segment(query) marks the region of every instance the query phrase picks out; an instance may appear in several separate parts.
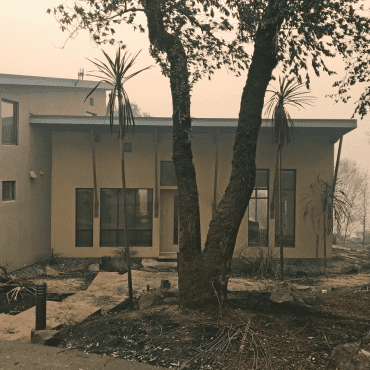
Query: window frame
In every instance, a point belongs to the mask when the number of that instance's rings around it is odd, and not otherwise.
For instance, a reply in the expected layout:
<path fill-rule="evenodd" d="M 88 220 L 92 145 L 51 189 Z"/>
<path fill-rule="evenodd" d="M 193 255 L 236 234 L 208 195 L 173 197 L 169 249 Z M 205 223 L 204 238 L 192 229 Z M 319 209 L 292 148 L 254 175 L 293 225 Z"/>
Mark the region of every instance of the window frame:
<path fill-rule="evenodd" d="M 2 145 L 7 145 L 18 146 L 19 142 L 18 140 L 19 132 L 19 102 L 13 101 L 5 98 L 1 98 L 1 103 L 4 102 L 9 104 L 13 104 L 13 117 L 14 129 L 13 127 L 14 142 L 10 143 L 4 143 L 3 130 L 3 117 L 2 106 L 1 109 L 1 123 L 2 141 Z"/>
<path fill-rule="evenodd" d="M 14 180 L 4 180 L 6 181 L 2 181 L 2 202 L 11 202 L 16 200 L 16 181 Z M 13 198 L 9 199 L 4 199 L 4 183 L 9 183 L 13 184 L 12 192 Z"/>
<path fill-rule="evenodd" d="M 94 229 L 94 217 L 93 213 L 94 207 L 93 201 L 94 203 L 94 197 L 93 188 L 75 188 L 75 236 L 75 247 L 78 248 L 91 248 L 93 247 Z M 85 190 L 91 190 L 92 202 L 92 210 L 91 214 L 92 224 L 91 233 L 92 231 L 92 244 L 90 245 L 77 245 L 77 231 L 80 230 L 89 230 L 91 229 L 77 229 L 77 219 L 78 221 L 77 214 L 77 191 L 82 189 Z"/>
<path fill-rule="evenodd" d="M 102 230 L 112 230 L 116 231 L 116 242 L 119 241 L 119 232 L 125 230 L 119 228 L 120 221 L 119 219 L 120 205 L 119 201 L 120 195 L 120 189 L 122 192 L 122 188 L 100 188 L 100 207 L 102 207 L 102 192 L 106 189 L 112 190 L 116 190 L 116 199 L 117 213 L 116 228 L 106 229 L 102 229 L 102 218 L 100 213 L 100 220 L 99 229 L 100 233 L 99 240 L 99 247 L 107 248 L 108 247 L 112 247 L 114 248 L 121 247 L 123 246 L 118 244 L 112 245 L 107 245 L 102 243 Z M 137 192 L 139 190 L 146 190 L 151 191 L 151 205 L 151 213 L 146 216 L 151 219 L 151 230 L 151 240 L 150 244 L 132 244 L 132 238 L 130 238 L 129 243 L 130 247 L 153 247 L 153 225 L 154 213 L 153 188 L 128 188 L 126 190 L 135 190 L 134 203 L 134 222 L 127 221 L 132 224 L 133 223 L 135 224 L 135 228 L 130 228 L 127 230 L 139 230 L 141 229 L 136 227 L 136 222 L 139 217 L 136 212 Z M 147 208 L 149 203 L 147 201 Z M 148 230 L 147 228 L 142 230 Z"/>
<path fill-rule="evenodd" d="M 256 183 L 255 185 L 252 192 L 250 199 L 251 200 L 255 200 L 255 207 L 254 212 L 255 216 L 257 215 L 258 203 L 258 199 L 262 200 L 263 199 L 267 200 L 267 231 L 266 229 L 267 237 L 267 241 L 266 239 L 267 244 L 266 247 L 270 246 L 269 245 L 269 213 L 270 212 L 269 208 L 270 186 L 270 169 L 266 168 L 262 168 L 260 169 L 256 169 L 256 178 L 257 176 L 257 171 L 265 171 L 267 174 L 267 185 L 266 189 L 262 187 L 256 187 Z M 249 228 L 250 212 L 251 210 L 249 204 L 248 205 L 248 247 L 254 247 L 251 245 L 249 245 L 250 242 L 249 237 Z M 258 197 L 258 190 L 266 190 L 267 192 L 267 197 Z M 255 196 L 253 196 L 253 193 L 255 193 Z"/>
<path fill-rule="evenodd" d="M 282 191 L 293 191 L 293 198 L 294 204 L 293 208 L 294 212 L 293 219 L 293 246 L 286 245 L 282 244 L 284 248 L 295 248 L 296 246 L 296 217 L 297 213 L 296 209 L 297 205 L 296 201 L 297 185 L 297 170 L 295 169 L 282 169 L 282 177 L 284 172 L 293 172 L 293 174 L 294 184 L 293 189 L 289 189 L 282 187 Z M 279 221 L 278 222 L 279 212 L 278 207 L 276 208 L 274 203 L 275 225 L 276 225 L 277 225 Z M 275 247 L 280 247 L 280 243 L 276 241 L 276 231 L 275 232 Z M 277 188 L 273 190 L 276 191 L 276 199 L 278 199 L 278 185 Z M 283 183 L 283 179 L 282 178 L 282 183 Z M 275 230 L 276 230 L 276 226 L 275 226 Z"/>

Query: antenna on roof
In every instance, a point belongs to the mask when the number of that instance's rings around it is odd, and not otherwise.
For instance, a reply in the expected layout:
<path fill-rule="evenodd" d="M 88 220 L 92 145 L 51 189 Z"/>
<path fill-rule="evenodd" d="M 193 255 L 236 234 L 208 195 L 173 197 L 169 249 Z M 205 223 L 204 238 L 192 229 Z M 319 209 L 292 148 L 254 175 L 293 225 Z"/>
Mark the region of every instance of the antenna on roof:
<path fill-rule="evenodd" d="M 78 78 L 79 82 L 81 80 L 83 80 L 84 74 L 84 69 L 80 69 L 80 71 L 78 73 Z"/>
<path fill-rule="evenodd" d="M 84 73 L 84 69 L 81 69 L 80 67 L 80 71 L 78 73 L 78 79 L 75 84 L 75 86 L 77 85 L 79 81 L 83 81 Z"/>

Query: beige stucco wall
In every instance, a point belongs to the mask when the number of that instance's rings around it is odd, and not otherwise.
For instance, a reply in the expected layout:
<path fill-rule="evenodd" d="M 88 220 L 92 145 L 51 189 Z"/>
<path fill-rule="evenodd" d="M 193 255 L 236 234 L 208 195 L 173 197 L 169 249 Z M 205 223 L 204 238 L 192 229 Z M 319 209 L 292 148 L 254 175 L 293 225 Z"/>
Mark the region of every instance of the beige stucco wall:
<path fill-rule="evenodd" d="M 70 257 L 99 257 L 113 254 L 117 248 L 99 247 L 99 219 L 94 219 L 94 243 L 92 248 L 75 248 L 75 188 L 93 188 L 92 139 L 89 133 L 54 132 L 52 140 L 53 145 L 52 168 L 52 212 L 51 239 L 56 251 Z M 302 199 L 308 195 L 310 184 L 315 181 L 318 171 L 323 179 L 329 180 L 333 174 L 334 146 L 319 138 L 296 137 L 294 142 L 285 147 L 283 153 L 283 169 L 297 169 L 296 190 L 296 248 L 285 248 L 285 257 L 290 258 L 315 258 L 315 237 L 309 220 L 304 224 Z M 197 176 L 200 206 L 202 244 L 204 245 L 212 212 L 215 154 L 215 146 L 211 135 L 195 135 L 192 140 L 195 167 Z M 154 133 L 136 133 L 126 135 L 126 142 L 132 142 L 132 153 L 126 153 L 126 181 L 129 188 L 155 188 L 154 157 L 155 144 Z M 116 140 L 116 135 L 101 134 L 101 140 L 95 144 L 98 195 L 102 187 L 121 187 L 121 172 L 119 144 Z M 231 164 L 234 135 L 219 134 L 218 195 L 222 195 L 228 183 L 231 170 Z M 270 169 L 270 200 L 272 195 L 276 148 L 271 143 L 271 135 L 260 135 L 257 148 L 257 168 Z M 157 151 L 158 177 L 158 194 L 160 198 L 160 161 L 171 160 L 172 150 L 172 134 L 159 134 Z M 139 247 L 133 248 L 141 257 L 158 257 L 160 250 L 160 224 L 158 218 L 153 218 L 153 247 Z M 243 248 L 248 242 L 247 212 L 238 233 L 236 250 Z M 269 232 L 270 247 L 278 253 L 278 249 L 274 247 L 274 220 L 270 219 Z M 327 257 L 331 258 L 331 237 L 329 237 Z M 319 258 L 323 257 L 322 241 L 321 240 Z"/>
<path fill-rule="evenodd" d="M 51 224 L 50 220 L 51 202 L 51 134 L 46 128 L 38 126 L 30 126 L 29 121 L 30 112 L 34 114 L 61 115 L 84 115 L 86 110 L 92 111 L 104 116 L 106 101 L 104 91 L 97 91 L 94 95 L 94 107 L 90 106 L 89 101 L 83 103 L 89 89 L 74 89 L 47 87 L 13 86 L 1 85 L 0 90 L 0 99 L 8 99 L 19 103 L 19 116 L 18 145 L 1 145 L 2 140 L 0 128 L 0 192 L 1 194 L 1 181 L 16 181 L 16 197 L 14 201 L 3 202 L 0 194 L 0 261 L 1 265 L 7 263 L 10 271 L 32 264 L 50 254 L 50 246 Z M 36 171 L 37 179 L 29 179 L 29 171 Z"/>

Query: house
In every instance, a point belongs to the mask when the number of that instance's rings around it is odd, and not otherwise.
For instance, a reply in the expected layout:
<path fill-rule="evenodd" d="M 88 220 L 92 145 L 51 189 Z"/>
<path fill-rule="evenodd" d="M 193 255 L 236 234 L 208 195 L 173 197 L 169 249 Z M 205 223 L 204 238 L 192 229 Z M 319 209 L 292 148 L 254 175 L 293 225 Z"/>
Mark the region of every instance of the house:
<path fill-rule="evenodd" d="M 103 84 L 88 101 L 84 102 L 86 95 L 97 82 L 22 76 L 0 75 L 0 89 L 2 124 L 2 136 L 0 177 L 2 184 L 0 256 L 11 264 L 12 268 L 19 268 L 37 261 L 50 252 L 50 248 L 66 257 L 100 257 L 113 254 L 123 243 L 120 149 L 117 139 L 118 125 L 117 120 L 112 135 L 106 113 L 106 91 L 112 88 Z M 179 240 L 177 187 L 172 160 L 172 118 L 141 117 L 136 119 L 135 131 L 127 134 L 125 140 L 125 157 L 130 244 L 140 257 L 176 258 Z M 302 120 L 294 120 L 296 131 L 293 142 L 283 148 L 283 194 L 284 251 L 286 258 L 316 258 L 316 236 L 311 223 L 303 219 L 303 200 L 310 192 L 310 184 L 316 180 L 318 174 L 325 180 L 332 180 L 334 169 L 334 145 L 340 137 L 356 128 L 356 120 Z M 237 119 L 194 119 L 192 144 L 199 194 L 202 243 L 204 244 L 215 201 L 219 200 L 229 181 Z M 236 250 L 246 247 L 249 251 L 260 245 L 275 249 L 278 245 L 275 240 L 278 231 L 273 196 L 276 155 L 276 147 L 272 142 L 270 120 L 263 120 L 257 146 L 257 172 L 255 190 L 238 234 Z M 329 236 L 327 256 L 331 258 L 331 236 Z M 320 246 L 319 257 L 324 257 Z"/>

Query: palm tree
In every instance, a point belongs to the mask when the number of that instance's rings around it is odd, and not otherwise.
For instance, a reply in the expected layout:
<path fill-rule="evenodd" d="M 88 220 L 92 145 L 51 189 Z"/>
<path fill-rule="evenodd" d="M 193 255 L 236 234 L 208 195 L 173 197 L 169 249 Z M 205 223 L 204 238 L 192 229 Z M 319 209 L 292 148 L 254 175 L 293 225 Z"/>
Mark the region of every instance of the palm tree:
<path fill-rule="evenodd" d="M 343 216 L 348 216 L 348 213 L 352 205 L 345 193 L 341 190 L 333 191 L 336 179 L 334 177 L 332 185 L 320 178 L 318 174 L 316 183 L 310 185 L 311 190 L 311 194 L 303 199 L 302 201 L 306 203 L 304 207 L 304 221 L 310 215 L 314 226 L 318 225 L 317 237 L 321 229 L 320 224 L 322 225 L 322 235 L 324 242 L 324 267 L 327 267 L 327 256 L 326 239 L 330 234 L 333 229 L 333 210 L 334 212 L 334 216 L 336 220 Z"/>
<path fill-rule="evenodd" d="M 294 78 L 289 79 L 288 77 L 284 76 L 283 78 L 279 77 L 279 88 L 277 89 L 273 87 L 273 90 L 266 90 L 273 94 L 266 103 L 266 110 L 267 116 L 271 116 L 273 135 L 274 141 L 277 145 L 277 158 L 275 176 L 276 178 L 277 168 L 279 175 L 279 230 L 280 252 L 281 280 L 284 280 L 284 265 L 283 242 L 282 211 L 282 204 L 281 187 L 282 180 L 281 176 L 282 168 L 282 150 L 285 143 L 290 143 L 292 135 L 294 134 L 294 124 L 287 109 L 287 106 L 292 106 L 298 108 L 304 108 L 303 105 L 312 105 L 311 102 L 315 97 L 307 96 L 308 91 L 302 91 L 304 84 L 296 82 Z"/>
<path fill-rule="evenodd" d="M 118 48 L 114 62 L 106 52 L 102 51 L 109 65 L 96 59 L 96 61 L 88 60 L 94 64 L 98 69 L 97 71 L 91 71 L 100 73 L 100 76 L 89 74 L 87 76 L 97 77 L 101 79 L 95 87 L 90 91 L 85 100 L 93 93 L 102 82 L 110 84 L 113 88 L 110 94 L 108 103 L 111 132 L 112 132 L 114 120 L 114 111 L 116 100 L 118 101 L 119 137 L 120 141 L 121 157 L 122 184 L 123 198 L 124 232 L 124 242 L 126 259 L 128 274 L 129 302 L 130 309 L 132 308 L 133 302 L 132 281 L 128 234 L 126 194 L 125 168 L 124 161 L 124 138 L 129 126 L 135 126 L 134 117 L 128 95 L 123 86 L 127 81 L 150 67 L 147 67 L 128 75 L 127 74 L 133 65 L 140 51 L 135 56 L 128 55 L 127 50 L 121 57 L 121 48 L 124 49 L 124 46 Z"/>

